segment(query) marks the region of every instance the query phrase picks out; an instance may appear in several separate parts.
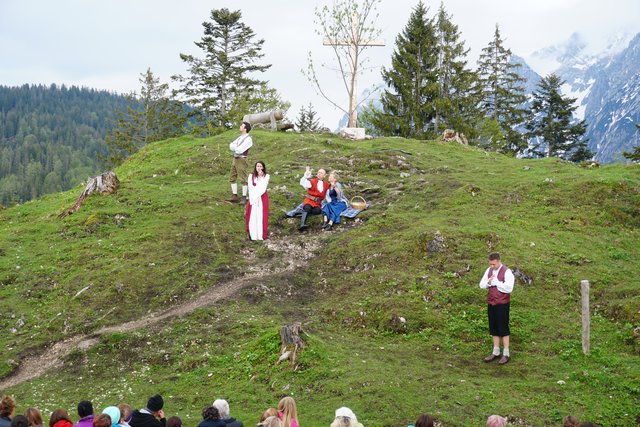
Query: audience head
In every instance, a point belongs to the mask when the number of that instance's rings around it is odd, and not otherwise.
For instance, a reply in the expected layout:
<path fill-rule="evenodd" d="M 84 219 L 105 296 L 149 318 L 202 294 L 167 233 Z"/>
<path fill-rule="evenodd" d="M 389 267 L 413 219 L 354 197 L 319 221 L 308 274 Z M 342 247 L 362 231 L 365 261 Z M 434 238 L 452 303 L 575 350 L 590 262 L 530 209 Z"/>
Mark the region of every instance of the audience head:
<path fill-rule="evenodd" d="M 92 402 L 88 401 L 89 400 L 85 400 L 78 403 L 77 410 L 79 417 L 82 418 L 93 414 L 93 409 Z"/>
<path fill-rule="evenodd" d="M 316 175 L 319 180 L 323 180 L 325 178 L 326 174 L 326 170 L 321 168 L 317 170 L 317 175 Z"/>
<path fill-rule="evenodd" d="M 59 427 L 64 427 L 72 424 L 72 423 L 66 410 L 64 409 L 56 409 L 51 415 L 49 421 L 49 427 L 52 427 L 60 422 Z"/>
<path fill-rule="evenodd" d="M 11 422 L 10 427 L 29 427 L 29 422 L 27 418 L 23 415 L 18 415 L 13 418 Z"/>
<path fill-rule="evenodd" d="M 563 427 L 579 427 L 580 425 L 579 420 L 574 416 L 569 415 L 564 417 L 563 422 Z"/>
<path fill-rule="evenodd" d="M 131 418 L 132 413 L 133 411 L 131 406 L 125 403 L 122 403 L 118 405 L 118 409 L 120 410 L 120 423 L 124 422 L 128 422 Z"/>
<path fill-rule="evenodd" d="M 207 406 L 209 407 L 204 408 L 202 412 L 202 416 L 203 420 L 216 420 L 220 419 L 220 415 L 218 410 L 216 407 L 212 406 Z"/>
<path fill-rule="evenodd" d="M 157 412 L 163 409 L 164 403 L 164 401 L 161 395 L 157 394 L 148 399 L 147 405 L 146 408 L 151 412 Z"/>
<path fill-rule="evenodd" d="M 277 416 L 269 416 L 264 420 L 259 423 L 258 423 L 257 427 L 283 427 L 283 424 L 281 419 Z"/>
<path fill-rule="evenodd" d="M 93 427 L 111 427 L 112 423 L 111 417 L 107 414 L 103 413 L 93 418 Z"/>
<path fill-rule="evenodd" d="M 422 414 L 417 420 L 415 424 L 415 427 L 434 427 L 434 418 L 427 414 Z"/>
<path fill-rule="evenodd" d="M 335 412 L 335 418 L 330 427 L 357 427 L 362 425 L 357 421 L 356 416 L 353 411 L 349 408 L 345 407 L 340 407 Z"/>
<path fill-rule="evenodd" d="M 250 123 L 245 121 L 243 121 L 241 125 L 241 129 L 243 125 L 247 133 L 249 133 L 252 127 Z"/>
<path fill-rule="evenodd" d="M 216 399 L 211 405 L 218 409 L 219 414 L 221 419 L 228 418 L 230 415 L 230 410 L 229 405 L 227 401 L 223 399 Z"/>
<path fill-rule="evenodd" d="M 487 422 L 487 427 L 505 427 L 507 426 L 507 422 L 506 418 L 503 417 L 498 415 L 492 415 L 488 417 Z"/>
<path fill-rule="evenodd" d="M 5 394 L 0 402 L 0 416 L 11 418 L 14 414 L 16 406 L 16 403 L 13 397 Z"/>
<path fill-rule="evenodd" d="M 111 420 L 111 425 L 114 427 L 118 426 L 117 425 L 120 421 L 120 410 L 115 406 L 109 406 L 102 411 L 103 414 L 108 414 Z"/>
<path fill-rule="evenodd" d="M 43 421 L 42 416 L 40 412 L 37 408 L 33 407 L 31 407 L 26 410 L 25 415 L 28 421 L 28 425 L 31 427 L 38 427 L 43 426 Z"/>
<path fill-rule="evenodd" d="M 287 396 L 280 400 L 277 410 L 282 413 L 282 420 L 285 427 L 291 427 L 291 419 L 298 419 L 296 404 L 294 398 Z"/>
<path fill-rule="evenodd" d="M 264 411 L 260 418 L 260 422 L 261 422 L 265 421 L 268 417 L 275 416 L 277 417 L 278 416 L 278 412 L 276 408 L 268 408 L 268 409 Z"/>
<path fill-rule="evenodd" d="M 167 420 L 166 427 L 182 427 L 182 422 L 180 418 L 176 416 L 172 416 Z"/>

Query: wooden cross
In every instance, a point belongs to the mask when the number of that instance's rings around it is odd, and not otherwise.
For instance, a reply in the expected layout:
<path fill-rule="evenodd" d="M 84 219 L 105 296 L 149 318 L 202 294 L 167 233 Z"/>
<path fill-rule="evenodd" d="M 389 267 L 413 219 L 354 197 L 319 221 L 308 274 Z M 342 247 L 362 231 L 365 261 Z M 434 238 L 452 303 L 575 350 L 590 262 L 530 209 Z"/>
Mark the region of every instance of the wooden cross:
<path fill-rule="evenodd" d="M 385 46 L 384 40 L 365 40 L 361 38 L 360 32 L 362 24 L 359 15 L 354 13 L 351 17 L 351 25 L 349 37 L 342 39 L 335 39 L 325 38 L 322 45 L 329 46 L 333 46 L 334 50 L 338 46 L 350 46 L 349 58 L 349 62 L 351 77 L 348 91 L 349 95 L 349 109 L 348 111 L 349 119 L 347 127 L 356 127 L 357 123 L 357 114 L 356 110 L 357 102 L 357 76 L 360 48 L 372 46 Z"/>

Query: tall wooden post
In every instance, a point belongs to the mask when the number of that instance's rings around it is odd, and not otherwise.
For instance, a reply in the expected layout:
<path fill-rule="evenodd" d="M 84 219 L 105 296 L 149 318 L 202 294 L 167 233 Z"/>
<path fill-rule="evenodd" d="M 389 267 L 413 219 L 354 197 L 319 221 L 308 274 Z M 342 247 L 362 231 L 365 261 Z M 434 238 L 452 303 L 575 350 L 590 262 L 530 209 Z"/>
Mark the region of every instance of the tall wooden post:
<path fill-rule="evenodd" d="M 348 31 L 348 37 L 344 39 L 339 39 L 325 38 L 322 45 L 335 47 L 340 46 L 347 46 L 350 48 L 348 58 L 350 76 L 348 90 L 349 97 L 348 120 L 347 128 L 355 128 L 357 125 L 357 75 L 359 71 L 360 60 L 359 56 L 364 48 L 372 46 L 386 46 L 383 40 L 366 40 L 362 38 L 363 27 L 364 23 L 356 12 L 351 17 L 350 31 Z"/>
<path fill-rule="evenodd" d="M 589 297 L 589 293 L 590 285 L 588 280 L 581 280 L 581 292 L 582 314 L 582 349 L 584 354 L 588 354 L 590 351 L 590 318 Z"/>

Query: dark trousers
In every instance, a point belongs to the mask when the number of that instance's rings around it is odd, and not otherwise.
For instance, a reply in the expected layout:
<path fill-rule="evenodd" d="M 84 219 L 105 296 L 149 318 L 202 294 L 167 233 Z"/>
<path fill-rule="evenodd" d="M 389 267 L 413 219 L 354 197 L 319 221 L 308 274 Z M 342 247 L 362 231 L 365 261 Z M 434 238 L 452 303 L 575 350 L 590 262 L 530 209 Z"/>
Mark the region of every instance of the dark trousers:
<path fill-rule="evenodd" d="M 321 207 L 312 207 L 311 205 L 307 204 L 306 203 L 303 207 L 303 211 L 311 215 L 317 215 L 321 213 L 322 213 L 322 211 Z"/>
<path fill-rule="evenodd" d="M 488 315 L 490 335 L 502 337 L 510 335 L 509 322 L 509 303 L 506 304 L 488 305 Z"/>

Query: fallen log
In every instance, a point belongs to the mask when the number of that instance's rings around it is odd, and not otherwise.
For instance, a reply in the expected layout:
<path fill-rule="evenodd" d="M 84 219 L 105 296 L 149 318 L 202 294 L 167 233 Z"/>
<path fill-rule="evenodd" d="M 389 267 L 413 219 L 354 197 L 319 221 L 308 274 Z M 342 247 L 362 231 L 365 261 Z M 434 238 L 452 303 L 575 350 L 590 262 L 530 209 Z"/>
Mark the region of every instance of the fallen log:
<path fill-rule="evenodd" d="M 65 210 L 58 215 L 59 218 L 63 218 L 78 211 L 86 198 L 91 194 L 95 192 L 102 194 L 112 194 L 116 192 L 119 187 L 119 181 L 116 175 L 113 171 L 109 171 L 97 176 L 90 177 L 87 184 L 79 197 L 71 208 Z"/>
<path fill-rule="evenodd" d="M 284 118 L 284 110 L 273 110 L 273 111 L 251 114 L 246 114 L 241 121 L 250 123 L 252 126 L 256 124 L 270 123 L 271 129 L 273 131 L 277 130 L 277 121 Z"/>

